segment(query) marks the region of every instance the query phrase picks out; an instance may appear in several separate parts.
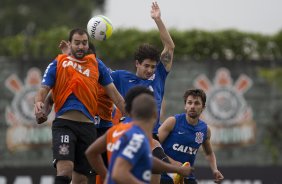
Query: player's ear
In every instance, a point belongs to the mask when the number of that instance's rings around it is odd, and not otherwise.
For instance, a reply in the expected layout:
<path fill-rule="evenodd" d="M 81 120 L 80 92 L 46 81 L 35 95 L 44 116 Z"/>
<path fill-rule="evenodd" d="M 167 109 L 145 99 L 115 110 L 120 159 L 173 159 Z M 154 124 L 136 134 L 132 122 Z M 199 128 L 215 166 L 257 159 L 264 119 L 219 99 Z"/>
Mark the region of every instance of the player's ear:
<path fill-rule="evenodd" d="M 201 112 L 201 113 L 205 110 L 206 106 L 204 104 L 202 109 Z"/>
<path fill-rule="evenodd" d="M 135 60 L 135 64 L 137 68 L 140 64 L 138 60 Z"/>

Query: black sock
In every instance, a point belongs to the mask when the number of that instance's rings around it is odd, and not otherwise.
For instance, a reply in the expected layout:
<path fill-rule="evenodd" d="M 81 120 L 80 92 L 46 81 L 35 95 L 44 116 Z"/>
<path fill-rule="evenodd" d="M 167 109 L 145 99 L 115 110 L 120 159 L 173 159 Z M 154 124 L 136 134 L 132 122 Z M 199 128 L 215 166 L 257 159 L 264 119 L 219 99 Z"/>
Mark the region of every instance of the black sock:
<path fill-rule="evenodd" d="M 55 179 L 55 184 L 70 184 L 71 180 L 72 179 L 67 176 L 56 176 Z"/>

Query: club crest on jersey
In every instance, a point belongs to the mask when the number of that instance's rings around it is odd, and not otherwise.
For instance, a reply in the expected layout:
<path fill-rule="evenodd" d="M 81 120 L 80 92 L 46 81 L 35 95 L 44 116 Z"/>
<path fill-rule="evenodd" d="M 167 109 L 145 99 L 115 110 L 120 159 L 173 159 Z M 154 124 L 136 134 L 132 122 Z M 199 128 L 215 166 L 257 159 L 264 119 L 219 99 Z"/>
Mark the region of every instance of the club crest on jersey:
<path fill-rule="evenodd" d="M 69 153 L 69 146 L 65 144 L 63 144 L 59 146 L 59 154 L 62 155 L 68 155 Z"/>
<path fill-rule="evenodd" d="M 199 144 L 202 144 L 203 143 L 203 139 L 204 135 L 202 132 L 196 132 L 195 142 Z"/>

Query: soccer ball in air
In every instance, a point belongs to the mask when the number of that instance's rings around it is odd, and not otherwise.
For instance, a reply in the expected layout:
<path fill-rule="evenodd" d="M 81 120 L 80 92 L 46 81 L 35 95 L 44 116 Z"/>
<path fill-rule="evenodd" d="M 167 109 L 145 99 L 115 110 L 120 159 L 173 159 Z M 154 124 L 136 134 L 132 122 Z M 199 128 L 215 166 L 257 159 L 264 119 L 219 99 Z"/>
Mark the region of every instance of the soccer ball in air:
<path fill-rule="evenodd" d="M 106 40 L 111 36 L 113 31 L 113 27 L 111 22 L 110 19 L 105 16 L 101 15 L 99 15 L 92 17 L 88 22 L 87 27 L 88 35 L 89 33 L 90 37 L 96 40 L 102 41 Z"/>

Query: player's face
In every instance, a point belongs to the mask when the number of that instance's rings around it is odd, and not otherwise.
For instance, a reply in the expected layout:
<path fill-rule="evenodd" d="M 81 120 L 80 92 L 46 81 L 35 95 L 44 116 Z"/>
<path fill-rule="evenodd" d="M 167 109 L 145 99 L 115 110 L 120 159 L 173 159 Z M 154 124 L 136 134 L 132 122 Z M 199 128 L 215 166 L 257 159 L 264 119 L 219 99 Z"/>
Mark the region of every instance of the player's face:
<path fill-rule="evenodd" d="M 70 44 L 71 49 L 71 53 L 74 57 L 78 59 L 82 59 L 85 55 L 87 55 L 89 47 L 88 38 L 86 34 L 81 35 L 79 34 L 74 34 L 72 38 L 71 45 Z"/>
<path fill-rule="evenodd" d="M 187 116 L 194 119 L 199 118 L 199 117 L 201 114 L 204 108 L 203 103 L 201 98 L 197 96 L 191 96 L 191 95 L 187 97 L 186 103 L 184 109 L 186 110 L 186 114 L 189 115 Z"/>
<path fill-rule="evenodd" d="M 143 79 L 148 79 L 154 74 L 156 67 L 157 62 L 154 60 L 149 59 L 145 59 L 142 63 L 138 63 L 140 62 L 136 61 L 136 67 L 137 68 L 136 73 L 137 76 Z"/>

